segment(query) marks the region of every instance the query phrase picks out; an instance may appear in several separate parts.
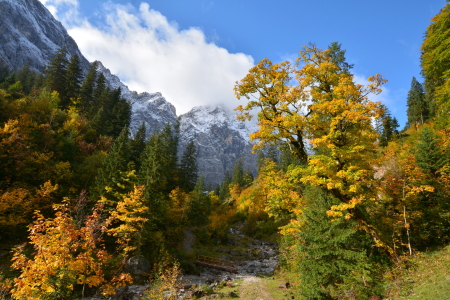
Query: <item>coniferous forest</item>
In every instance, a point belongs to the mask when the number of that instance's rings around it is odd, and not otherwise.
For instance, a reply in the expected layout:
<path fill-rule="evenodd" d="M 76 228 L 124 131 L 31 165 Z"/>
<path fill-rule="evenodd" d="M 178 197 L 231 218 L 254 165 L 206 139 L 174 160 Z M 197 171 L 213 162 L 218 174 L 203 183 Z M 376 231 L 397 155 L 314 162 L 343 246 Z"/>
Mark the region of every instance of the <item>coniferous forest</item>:
<path fill-rule="evenodd" d="M 9 251 L 1 257 L 0 296 L 5 299 L 78 299 L 94 294 L 113 295 L 118 287 L 156 281 L 168 290 L 178 274 L 196 273 L 195 253 L 186 253 L 181 246 L 186 229 L 193 230 L 200 248 L 227 242 L 230 227 L 240 224 L 245 235 L 278 243 L 280 248 L 278 273 L 290 274 L 298 299 L 408 299 L 403 278 L 427 252 L 446 251 L 450 238 L 450 42 L 450 3 L 432 21 L 425 33 L 420 60 L 423 82 L 413 77 L 407 99 L 407 123 L 403 128 L 383 104 L 371 101 L 371 96 L 381 93 L 386 78 L 374 73 L 366 86 L 354 83 L 351 64 L 346 61 L 344 46 L 336 41 L 323 49 L 313 44 L 303 47 L 296 61 L 277 64 L 265 59 L 256 64 L 233 88 L 242 103 L 236 110 L 238 120 L 257 118 L 260 129 L 249 137 L 257 142 L 254 149 L 259 161 L 257 175 L 245 170 L 242 160 L 238 159 L 232 172 L 225 174 L 223 183 L 215 187 L 207 186 L 197 167 L 197 149 L 192 141 L 183 153 L 179 153 L 179 124 L 168 124 L 160 132 L 143 126 L 132 135 L 130 131 L 131 105 L 121 97 L 121 89 L 111 90 L 94 62 L 86 74 L 82 72 L 78 55 L 69 57 L 65 48 L 59 49 L 43 73 L 36 73 L 27 66 L 17 71 L 0 69 L 0 244 Z M 144 278 L 131 275 L 125 267 L 130 258 L 145 258 L 153 270 Z M 154 292 L 145 299 L 168 299 L 174 295 Z"/>

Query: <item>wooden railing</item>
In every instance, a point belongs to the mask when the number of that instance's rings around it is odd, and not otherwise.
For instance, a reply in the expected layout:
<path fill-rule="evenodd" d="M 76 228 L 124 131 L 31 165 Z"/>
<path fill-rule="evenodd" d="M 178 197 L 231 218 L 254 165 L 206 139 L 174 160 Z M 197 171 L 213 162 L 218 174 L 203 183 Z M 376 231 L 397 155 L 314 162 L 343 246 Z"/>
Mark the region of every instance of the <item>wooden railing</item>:
<path fill-rule="evenodd" d="M 209 267 L 223 270 L 228 271 L 233 273 L 237 273 L 238 271 L 238 263 L 233 261 L 223 259 L 219 259 L 201 255 L 198 255 L 198 257 L 196 263 Z"/>

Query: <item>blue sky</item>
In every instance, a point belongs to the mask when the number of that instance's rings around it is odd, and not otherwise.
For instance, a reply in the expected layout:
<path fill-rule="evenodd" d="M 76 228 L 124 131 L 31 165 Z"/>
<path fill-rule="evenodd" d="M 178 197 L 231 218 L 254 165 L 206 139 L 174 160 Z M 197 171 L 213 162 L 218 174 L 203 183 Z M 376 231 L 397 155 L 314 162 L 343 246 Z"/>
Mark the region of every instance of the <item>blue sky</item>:
<path fill-rule="evenodd" d="M 198 0 L 150 0 L 146 1 L 128 0 L 93 1 L 89 0 L 41 0 L 67 28 L 89 60 L 100 60 L 132 88 L 138 91 L 160 92 L 183 113 L 197 105 L 224 103 L 229 108 L 241 103 L 233 98 L 232 88 L 235 81 L 241 79 L 252 65 L 266 57 L 275 62 L 296 58 L 301 47 L 311 42 L 324 49 L 333 41 L 338 41 L 347 52 L 347 60 L 355 65 L 353 70 L 357 81 L 363 83 L 365 78 L 380 72 L 388 81 L 383 94 L 373 99 L 383 102 L 399 120 L 402 128 L 406 120 L 406 99 L 413 75 L 421 81 L 419 59 L 423 35 L 432 18 L 446 4 L 446 0 L 381 0 L 375 1 L 337 0 L 281 0 L 277 1 L 245 0 L 212 1 Z"/>

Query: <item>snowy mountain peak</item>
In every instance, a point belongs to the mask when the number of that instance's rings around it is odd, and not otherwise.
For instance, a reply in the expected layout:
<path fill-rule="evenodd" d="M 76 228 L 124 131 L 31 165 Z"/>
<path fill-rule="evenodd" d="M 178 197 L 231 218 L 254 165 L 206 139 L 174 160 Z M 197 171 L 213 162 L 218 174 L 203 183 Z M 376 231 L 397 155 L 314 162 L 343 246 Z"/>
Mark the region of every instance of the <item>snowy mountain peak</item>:
<path fill-rule="evenodd" d="M 198 162 L 199 172 L 205 176 L 206 183 L 213 186 L 222 182 L 225 171 L 231 172 L 236 161 L 241 157 L 244 161 L 244 165 L 255 173 L 256 172 L 257 162 L 256 156 L 252 154 L 252 147 L 254 143 L 248 139 L 252 127 L 248 127 L 246 123 L 236 120 L 235 115 L 226 110 L 223 106 L 202 106 L 195 107 L 187 113 L 180 116 L 180 150 L 183 151 L 190 142 L 194 142 L 198 152 Z"/>
<path fill-rule="evenodd" d="M 249 141 L 249 134 L 257 130 L 257 128 L 255 124 L 251 122 L 242 122 L 236 120 L 236 115 L 222 106 L 199 106 L 193 108 L 187 113 L 180 116 L 181 120 L 181 131 L 188 130 L 188 127 L 194 127 L 197 131 L 208 132 L 212 126 L 225 126 L 231 130 L 236 131 L 244 140 Z"/>

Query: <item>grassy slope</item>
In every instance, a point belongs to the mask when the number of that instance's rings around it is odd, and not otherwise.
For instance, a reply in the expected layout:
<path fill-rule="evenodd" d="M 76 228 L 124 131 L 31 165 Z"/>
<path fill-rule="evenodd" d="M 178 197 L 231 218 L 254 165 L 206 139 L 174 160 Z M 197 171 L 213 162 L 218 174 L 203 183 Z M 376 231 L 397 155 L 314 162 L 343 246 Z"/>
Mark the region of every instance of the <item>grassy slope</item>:
<path fill-rule="evenodd" d="M 410 260 L 408 264 L 412 266 L 407 270 L 403 270 L 401 276 L 389 284 L 387 299 L 416 299 L 431 300 L 450 299 L 450 245 L 442 250 L 426 254 L 420 254 Z"/>

